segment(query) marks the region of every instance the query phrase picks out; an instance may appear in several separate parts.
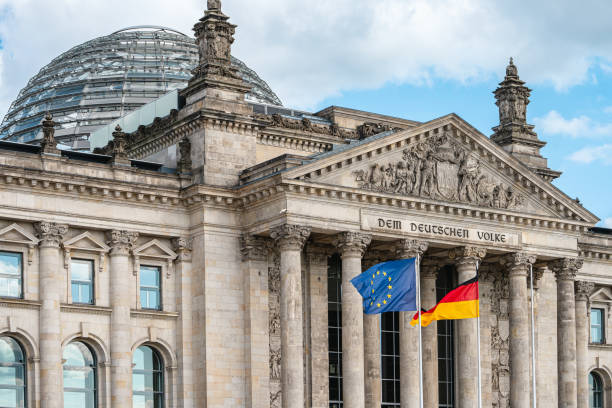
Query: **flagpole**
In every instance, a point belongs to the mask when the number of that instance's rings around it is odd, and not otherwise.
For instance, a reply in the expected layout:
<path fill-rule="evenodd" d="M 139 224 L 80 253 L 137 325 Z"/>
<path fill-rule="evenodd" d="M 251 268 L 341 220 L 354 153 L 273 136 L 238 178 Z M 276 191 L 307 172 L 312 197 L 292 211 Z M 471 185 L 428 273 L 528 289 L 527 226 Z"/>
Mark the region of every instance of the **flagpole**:
<path fill-rule="evenodd" d="M 424 404 L 423 401 L 423 376 L 422 353 L 422 338 L 421 315 L 421 304 L 420 281 L 420 257 L 417 252 L 416 261 L 416 266 L 415 271 L 417 295 L 417 303 L 418 325 L 419 351 L 419 392 L 420 408 L 423 408 Z"/>
<path fill-rule="evenodd" d="M 477 371 L 478 375 L 478 408 L 482 408 L 482 395 L 481 391 L 482 387 L 481 372 L 481 346 L 480 323 L 480 305 L 479 307 L 479 311 L 477 319 L 477 327 L 478 349 L 477 351 L 478 363 Z M 478 282 L 478 275 L 479 263 L 477 260 L 476 265 L 476 276 Z M 477 298 L 480 298 L 479 293 Z"/>
<path fill-rule="evenodd" d="M 535 331 L 534 298 L 533 275 L 533 267 L 530 263 L 530 277 L 531 299 L 531 328 L 532 362 L 532 376 L 533 398 L 533 408 L 537 408 L 536 376 L 535 345 Z"/>

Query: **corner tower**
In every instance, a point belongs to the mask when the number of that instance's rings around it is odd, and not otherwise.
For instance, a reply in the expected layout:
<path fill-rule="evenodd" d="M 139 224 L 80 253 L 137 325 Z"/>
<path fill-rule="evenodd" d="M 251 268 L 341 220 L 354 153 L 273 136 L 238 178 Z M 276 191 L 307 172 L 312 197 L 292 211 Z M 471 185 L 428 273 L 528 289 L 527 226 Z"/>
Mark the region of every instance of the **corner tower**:
<path fill-rule="evenodd" d="M 255 164 L 256 136 L 256 127 L 253 121 L 253 110 L 244 97 L 252 88 L 240 75 L 238 69 L 231 64 L 231 46 L 234 41 L 235 25 L 229 23 L 229 17 L 221 12 L 221 0 L 208 0 L 208 8 L 202 18 L 195 24 L 194 28 L 199 55 L 199 62 L 187 87 L 180 93 L 186 99 L 186 106 L 181 110 L 180 117 L 187 119 L 191 118 L 198 123 L 197 130 L 189 136 L 191 149 L 192 174 L 194 183 L 222 186 L 232 186 L 238 184 L 238 177 L 241 171 Z"/>
<path fill-rule="evenodd" d="M 506 70 L 506 76 L 495 91 L 496 104 L 499 108 L 499 114 L 500 124 L 493 128 L 494 133 L 491 139 L 545 180 L 552 181 L 562 174 L 547 167 L 547 159 L 540 154 L 540 149 L 545 146 L 546 142 L 540 140 L 533 130 L 535 126 L 526 123 L 526 111 L 531 91 L 519 77 L 517 68 L 514 64 L 511 57 Z"/>

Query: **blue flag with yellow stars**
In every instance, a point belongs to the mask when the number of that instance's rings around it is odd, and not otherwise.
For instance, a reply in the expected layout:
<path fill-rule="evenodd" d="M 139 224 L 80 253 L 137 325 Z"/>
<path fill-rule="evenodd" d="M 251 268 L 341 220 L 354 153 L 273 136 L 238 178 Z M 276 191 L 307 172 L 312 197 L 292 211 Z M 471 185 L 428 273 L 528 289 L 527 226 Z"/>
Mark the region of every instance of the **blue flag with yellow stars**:
<path fill-rule="evenodd" d="M 363 304 L 365 314 L 375 314 L 393 311 L 416 311 L 416 279 L 415 258 L 411 258 L 380 263 L 370 268 L 361 274 L 352 279 L 351 282 L 364 299 Z"/>

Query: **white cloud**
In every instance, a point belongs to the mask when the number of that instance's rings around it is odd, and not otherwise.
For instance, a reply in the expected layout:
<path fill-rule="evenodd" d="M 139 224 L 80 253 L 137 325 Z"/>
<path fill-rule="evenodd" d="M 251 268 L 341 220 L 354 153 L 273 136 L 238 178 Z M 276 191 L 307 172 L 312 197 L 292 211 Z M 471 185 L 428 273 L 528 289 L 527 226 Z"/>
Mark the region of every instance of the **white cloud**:
<path fill-rule="evenodd" d="M 595 122 L 590 118 L 584 115 L 569 119 L 565 118 L 555 110 L 551 110 L 546 116 L 539 118 L 534 118 L 534 122 L 541 133 L 548 134 L 554 134 L 570 136 L 574 138 L 584 137 L 586 138 L 608 136 L 612 136 L 612 123 L 608 124 L 602 124 Z"/>
<path fill-rule="evenodd" d="M 605 228 L 611 228 L 612 230 L 612 218 L 608 218 L 604 220 L 603 224 Z"/>
<path fill-rule="evenodd" d="M 351 89 L 373 89 L 389 82 L 419 84 L 427 84 L 437 79 L 470 82 L 502 76 L 508 56 L 515 56 L 522 78 L 531 83 L 550 83 L 559 91 L 590 80 L 589 67 L 594 63 L 606 64 L 612 62 L 612 28 L 608 19 L 612 6 L 608 0 L 596 0 L 586 3 L 564 0 L 493 2 L 486 0 L 410 0 L 257 0 L 223 0 L 223 7 L 233 23 L 238 24 L 234 53 L 260 74 L 289 106 L 310 108 L 326 97 Z M 8 104 L 30 77 L 55 56 L 77 44 L 126 26 L 152 24 L 169 26 L 189 34 L 194 23 L 201 16 L 205 2 L 201 0 L 180 0 L 180 7 L 168 7 L 168 0 L 0 0 L 0 33 L 5 49 L 4 73 L 0 90 L 0 113 L 5 111 Z"/>
<path fill-rule="evenodd" d="M 570 160 L 578 162 L 587 164 L 591 163 L 595 161 L 601 161 L 605 165 L 612 165 L 612 144 L 604 144 L 604 145 L 593 147 L 585 147 L 577 151 L 570 156 Z"/>

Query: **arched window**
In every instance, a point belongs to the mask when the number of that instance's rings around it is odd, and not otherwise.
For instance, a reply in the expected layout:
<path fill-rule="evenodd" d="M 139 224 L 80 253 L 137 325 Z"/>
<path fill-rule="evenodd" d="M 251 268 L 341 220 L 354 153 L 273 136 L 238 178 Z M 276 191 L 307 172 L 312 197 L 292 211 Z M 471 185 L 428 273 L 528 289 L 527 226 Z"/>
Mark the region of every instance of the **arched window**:
<path fill-rule="evenodd" d="M 26 384 L 25 361 L 25 354 L 22 348 L 18 342 L 12 338 L 4 336 L 0 338 L 0 407 L 15 408 L 26 408 Z"/>
<path fill-rule="evenodd" d="M 597 373 L 591 372 L 589 375 L 589 408 L 603 408 L 603 385 L 601 377 Z"/>
<path fill-rule="evenodd" d="M 133 408 L 163 408 L 164 400 L 164 396 L 163 391 L 164 387 L 163 378 L 163 363 L 157 351 L 148 346 L 141 346 L 134 352 L 133 359 Z"/>
<path fill-rule="evenodd" d="M 95 355 L 88 346 L 81 342 L 76 341 L 69 344 L 64 348 L 63 355 L 64 408 L 94 408 L 97 406 L 96 375 L 96 362 Z"/>

